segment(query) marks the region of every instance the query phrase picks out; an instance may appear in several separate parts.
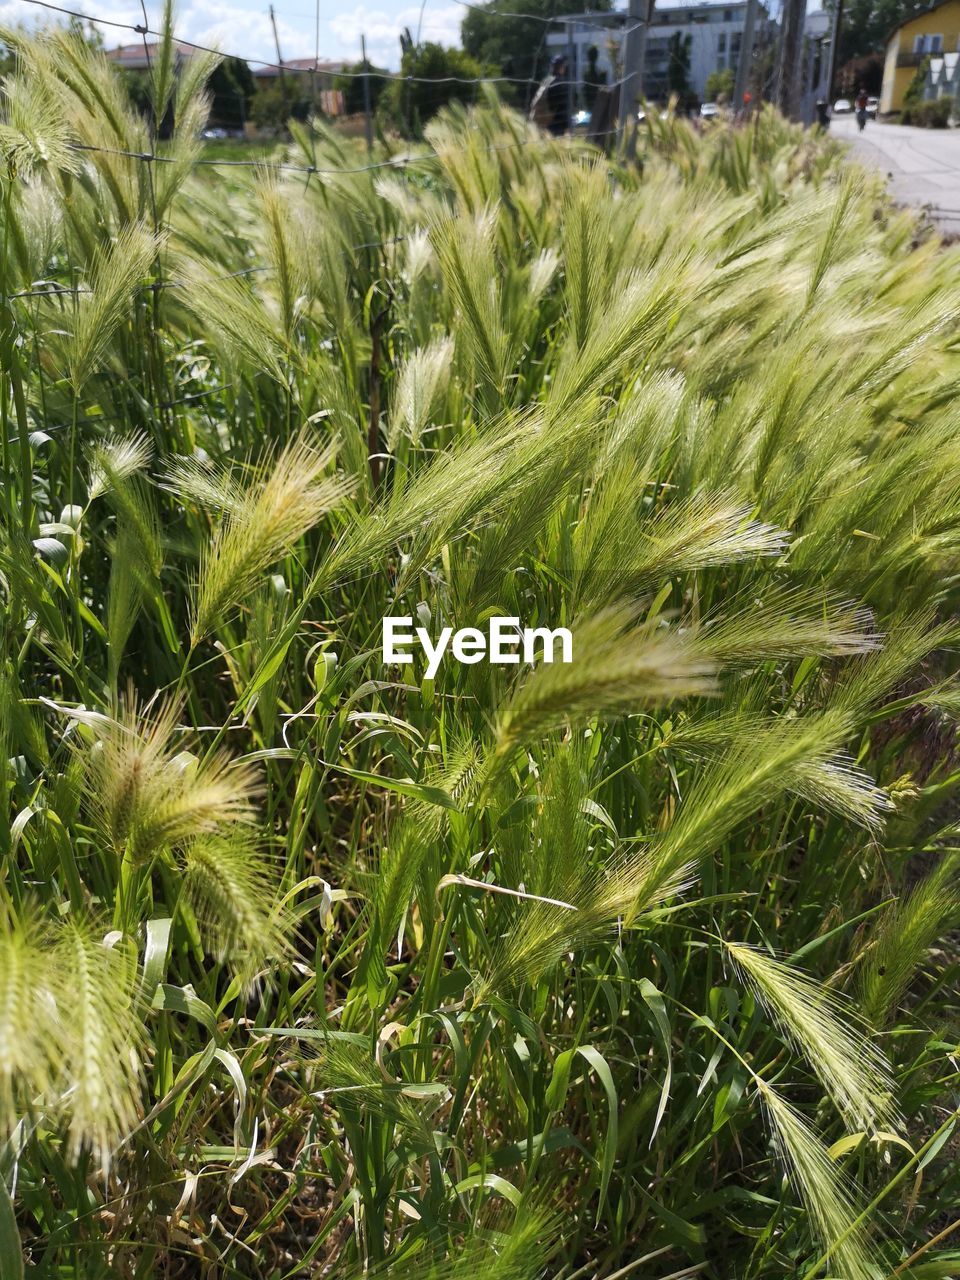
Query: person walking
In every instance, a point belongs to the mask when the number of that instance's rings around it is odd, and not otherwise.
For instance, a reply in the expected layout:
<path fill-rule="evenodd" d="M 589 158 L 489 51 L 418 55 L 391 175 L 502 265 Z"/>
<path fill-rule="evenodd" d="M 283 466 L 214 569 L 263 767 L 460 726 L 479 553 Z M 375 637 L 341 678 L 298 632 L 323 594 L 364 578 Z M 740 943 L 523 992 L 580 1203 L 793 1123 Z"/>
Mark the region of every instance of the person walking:
<path fill-rule="evenodd" d="M 535 95 L 530 110 L 530 119 L 556 137 L 565 133 L 570 129 L 568 64 L 565 55 L 556 55 L 551 61 L 549 74 L 542 82 Z"/>
<path fill-rule="evenodd" d="M 867 119 L 868 95 L 865 87 L 861 85 L 855 101 L 856 116 L 859 132 L 864 130 Z"/>

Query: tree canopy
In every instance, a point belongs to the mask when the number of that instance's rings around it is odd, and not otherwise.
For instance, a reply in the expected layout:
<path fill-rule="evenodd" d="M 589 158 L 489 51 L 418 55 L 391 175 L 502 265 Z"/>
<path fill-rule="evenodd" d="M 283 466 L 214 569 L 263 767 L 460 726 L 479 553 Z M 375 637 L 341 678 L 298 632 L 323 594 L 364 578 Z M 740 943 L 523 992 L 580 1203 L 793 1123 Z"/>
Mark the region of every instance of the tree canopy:
<path fill-rule="evenodd" d="M 416 47 L 405 47 L 401 61 L 401 77 L 389 82 L 380 99 L 380 112 L 393 125 L 410 134 L 417 134 L 422 126 L 445 105 L 455 101 L 470 103 L 475 102 L 478 86 L 473 82 L 489 74 L 491 70 L 462 50 L 445 48 L 435 42 L 426 42 Z"/>
<path fill-rule="evenodd" d="M 462 22 L 461 35 L 464 50 L 475 59 L 495 66 L 502 75 L 537 81 L 545 74 L 548 61 L 546 38 L 549 27 L 542 19 L 582 12 L 585 7 L 581 0 L 525 0 L 521 6 L 514 0 L 491 0 L 487 4 L 470 8 Z M 609 11 L 612 7 L 611 0 L 596 0 L 590 7 L 598 11 Z M 530 17 L 509 17 L 519 9 Z"/>
<path fill-rule="evenodd" d="M 852 59 L 882 51 L 892 30 L 901 22 L 931 8 L 930 0 L 844 0 L 840 38 L 838 65 L 842 65 Z M 823 6 L 833 12 L 835 0 Z"/>

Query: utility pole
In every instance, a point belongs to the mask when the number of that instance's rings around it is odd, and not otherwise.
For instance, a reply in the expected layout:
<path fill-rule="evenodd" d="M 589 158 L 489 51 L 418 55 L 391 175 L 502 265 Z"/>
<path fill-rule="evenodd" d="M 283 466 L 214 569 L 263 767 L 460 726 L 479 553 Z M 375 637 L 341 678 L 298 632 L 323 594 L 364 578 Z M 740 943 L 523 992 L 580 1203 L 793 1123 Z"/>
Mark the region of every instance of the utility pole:
<path fill-rule="evenodd" d="M 315 111 L 317 108 L 317 73 L 319 60 L 320 40 L 320 0 L 316 0 L 315 11 L 315 54 L 313 67 L 311 71 L 311 97 Z"/>
<path fill-rule="evenodd" d="M 570 129 L 572 129 L 575 110 L 575 95 L 576 55 L 572 22 L 566 21 L 567 52 L 567 111 Z"/>
<path fill-rule="evenodd" d="M 733 108 L 735 112 L 741 111 L 744 105 L 744 96 L 750 86 L 754 40 L 754 34 L 758 4 L 758 0 L 747 0 L 735 81 Z"/>
<path fill-rule="evenodd" d="M 807 0 L 785 0 L 782 16 L 781 39 L 775 102 L 782 114 L 792 119 L 797 112 L 799 58 L 802 41 L 802 33 Z"/>
<path fill-rule="evenodd" d="M 834 80 L 836 72 L 839 52 L 839 42 L 842 29 L 843 0 L 835 0 L 835 4 L 830 41 L 828 78 L 827 79 L 827 94 L 828 100 L 832 105 L 834 90 Z"/>
<path fill-rule="evenodd" d="M 276 21 L 274 8 L 272 3 L 269 8 L 269 15 L 273 30 L 279 75 L 282 80 L 284 75 L 283 62 L 280 47 Z"/>
<path fill-rule="evenodd" d="M 647 29 L 653 14 L 654 0 L 628 0 L 627 23 L 623 43 L 623 61 L 622 82 L 619 88 L 619 133 L 622 146 L 625 139 L 628 121 L 635 124 L 634 113 L 635 104 L 642 94 L 643 82 L 643 65 L 645 54 Z"/>
<path fill-rule="evenodd" d="M 365 35 L 361 34 L 361 44 L 363 75 L 363 89 L 366 143 L 368 153 L 372 151 L 372 123 L 369 70 L 367 60 L 365 41 Z"/>

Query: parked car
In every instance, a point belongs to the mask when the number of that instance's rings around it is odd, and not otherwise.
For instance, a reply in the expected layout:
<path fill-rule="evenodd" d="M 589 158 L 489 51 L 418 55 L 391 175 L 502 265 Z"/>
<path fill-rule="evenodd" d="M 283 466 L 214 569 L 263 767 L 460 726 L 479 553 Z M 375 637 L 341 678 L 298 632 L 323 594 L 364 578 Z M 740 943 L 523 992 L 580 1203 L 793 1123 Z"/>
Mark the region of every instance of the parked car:
<path fill-rule="evenodd" d="M 879 108 L 879 98 L 871 96 L 867 98 L 866 110 L 867 114 L 870 119 L 876 120 Z"/>
<path fill-rule="evenodd" d="M 842 98 L 835 101 L 833 108 L 833 115 L 850 113 L 854 110 L 852 104 L 849 99 Z"/>
<path fill-rule="evenodd" d="M 706 102 L 701 104 L 699 112 L 700 117 L 704 119 L 709 119 L 717 117 L 720 113 L 720 109 L 718 104 L 714 102 Z"/>

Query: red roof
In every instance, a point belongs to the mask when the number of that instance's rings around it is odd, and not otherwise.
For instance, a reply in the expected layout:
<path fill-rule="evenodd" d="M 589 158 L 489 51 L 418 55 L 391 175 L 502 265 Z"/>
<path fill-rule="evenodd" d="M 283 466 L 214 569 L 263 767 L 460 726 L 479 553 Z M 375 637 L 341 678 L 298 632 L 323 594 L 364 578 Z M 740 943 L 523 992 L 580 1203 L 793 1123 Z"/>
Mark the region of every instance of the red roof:
<path fill-rule="evenodd" d="M 310 57 L 302 58 L 284 59 L 283 64 L 283 71 L 295 73 L 306 73 L 314 71 L 330 74 L 342 71 L 346 65 L 343 61 L 329 60 L 316 61 Z M 279 69 L 276 65 L 259 66 L 253 65 L 252 70 L 255 77 L 273 77 L 279 75 Z"/>

